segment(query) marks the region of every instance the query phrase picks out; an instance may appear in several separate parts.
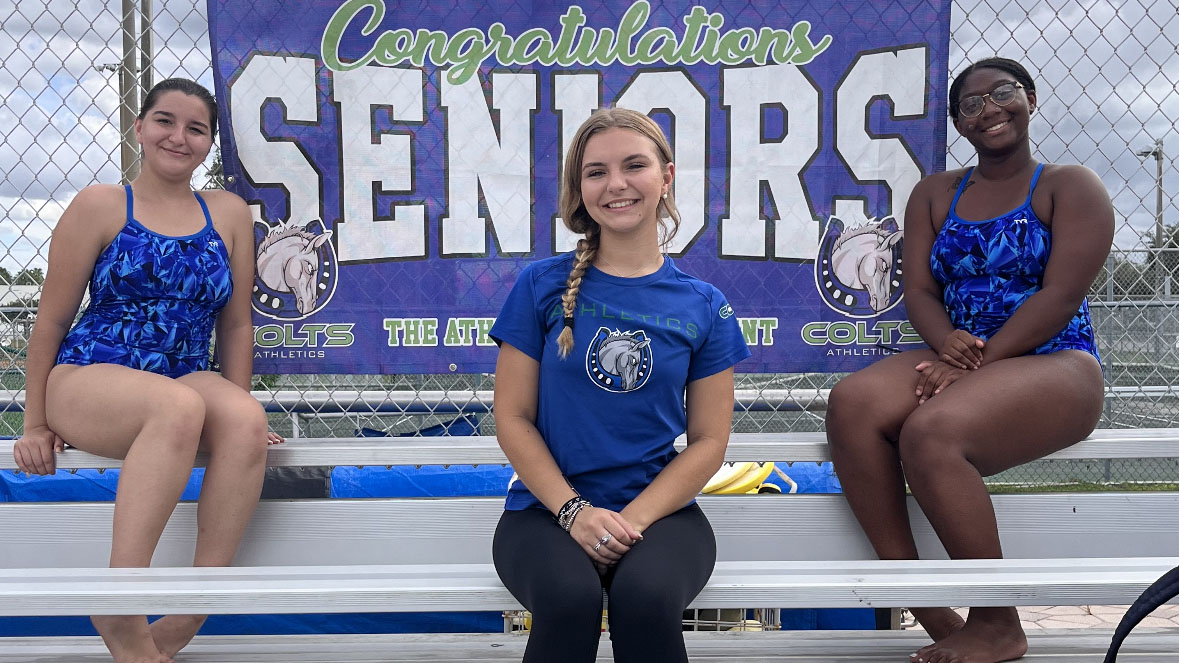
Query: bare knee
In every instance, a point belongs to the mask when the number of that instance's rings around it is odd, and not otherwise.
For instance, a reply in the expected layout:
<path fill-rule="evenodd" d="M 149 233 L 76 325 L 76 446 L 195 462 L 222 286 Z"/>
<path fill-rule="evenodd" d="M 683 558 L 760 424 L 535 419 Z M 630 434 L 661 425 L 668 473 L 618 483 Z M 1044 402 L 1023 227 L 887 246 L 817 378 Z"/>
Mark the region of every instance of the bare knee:
<path fill-rule="evenodd" d="M 906 476 L 910 484 L 919 483 L 933 476 L 939 476 L 947 463 L 961 463 L 964 459 L 965 436 L 969 434 L 962 425 L 961 417 L 946 408 L 930 407 L 928 403 L 915 410 L 906 420 L 901 430 L 898 442 L 898 450 Z"/>
<path fill-rule="evenodd" d="M 145 398 L 146 412 L 144 430 L 149 431 L 158 442 L 180 445 L 186 451 L 194 450 L 200 439 L 206 413 L 205 403 L 199 393 L 187 386 L 173 381 L 166 387 Z"/>
<path fill-rule="evenodd" d="M 847 425 L 853 423 L 857 412 L 865 405 L 866 395 L 870 390 L 863 385 L 864 381 L 861 376 L 853 374 L 839 381 L 831 390 L 828 397 L 825 419 L 828 431 L 838 430 Z M 833 436 L 830 441 L 833 445 L 840 444 L 845 441 L 841 436 Z"/>
<path fill-rule="evenodd" d="M 210 405 L 204 435 L 203 445 L 213 454 L 231 453 L 248 461 L 262 461 L 266 455 L 268 422 L 265 412 L 260 404 L 248 394 L 243 393 Z"/>
<path fill-rule="evenodd" d="M 879 444 L 881 436 L 892 440 L 895 435 L 893 422 L 904 414 L 892 411 L 895 407 L 891 400 L 882 398 L 882 389 L 892 389 L 869 376 L 862 374 L 852 374 L 839 381 L 829 393 L 825 418 L 829 441 L 834 451 L 866 444 Z M 866 435 L 864 431 L 873 431 L 876 435 Z"/>

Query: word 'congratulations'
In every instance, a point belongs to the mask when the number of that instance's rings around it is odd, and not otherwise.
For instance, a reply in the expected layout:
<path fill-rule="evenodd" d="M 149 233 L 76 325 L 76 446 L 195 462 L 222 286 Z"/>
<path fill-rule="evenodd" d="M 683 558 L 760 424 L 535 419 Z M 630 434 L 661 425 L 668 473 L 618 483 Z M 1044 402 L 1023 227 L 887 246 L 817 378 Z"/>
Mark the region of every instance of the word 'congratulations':
<path fill-rule="evenodd" d="M 748 27 L 721 31 L 725 17 L 697 5 L 682 19 L 685 27 L 682 37 L 666 26 L 643 31 L 651 12 L 649 1 L 641 0 L 631 5 L 620 19 L 617 29 L 584 27 L 587 19 L 581 7 L 573 5 L 560 17 L 561 31 L 555 39 L 546 28 L 531 28 L 516 37 L 507 34 L 503 23 L 495 22 L 485 32 L 473 27 L 459 30 L 452 36 L 440 30 L 397 28 L 380 33 L 366 54 L 346 61 L 341 58 L 340 47 L 346 31 L 366 7 L 372 11 L 360 34 L 370 38 L 386 15 L 384 0 L 348 0 L 332 15 L 321 38 L 321 56 L 329 70 L 349 71 L 373 62 L 388 67 L 408 62 L 420 67 L 428 59 L 436 66 L 453 65 L 445 72 L 449 82 L 457 85 L 467 81 L 492 54 L 501 66 L 540 64 L 545 66 L 608 65 L 616 62 L 629 66 L 657 63 L 692 65 L 697 63 L 734 65 L 750 61 L 756 64 L 807 64 L 828 47 L 833 38 L 826 34 L 816 44 L 810 40 L 810 22 L 800 20 L 789 30 L 763 27 L 758 30 Z"/>

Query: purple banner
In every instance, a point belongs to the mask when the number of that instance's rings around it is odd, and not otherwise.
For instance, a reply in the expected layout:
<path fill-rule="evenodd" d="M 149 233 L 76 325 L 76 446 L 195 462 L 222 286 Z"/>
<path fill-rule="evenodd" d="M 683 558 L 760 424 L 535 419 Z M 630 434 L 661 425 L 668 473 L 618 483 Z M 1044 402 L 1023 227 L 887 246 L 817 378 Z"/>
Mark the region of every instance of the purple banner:
<path fill-rule="evenodd" d="M 650 113 L 668 133 L 676 159 L 674 193 L 683 221 L 667 251 L 681 269 L 713 283 L 726 293 L 741 322 L 754 356 L 737 367 L 746 372 L 842 371 L 858 368 L 889 352 L 921 345 L 902 309 L 900 256 L 906 200 L 920 177 L 944 168 L 950 0 L 726 3 L 708 7 L 677 1 L 602 2 L 563 6 L 547 3 L 254 0 L 209 0 L 209 14 L 226 186 L 247 200 L 255 212 L 258 272 L 253 297 L 257 373 L 464 373 L 493 371 L 496 351 L 486 333 L 524 263 L 570 249 L 575 241 L 557 218 L 558 185 L 564 152 L 575 129 L 596 108 L 613 104 Z"/>

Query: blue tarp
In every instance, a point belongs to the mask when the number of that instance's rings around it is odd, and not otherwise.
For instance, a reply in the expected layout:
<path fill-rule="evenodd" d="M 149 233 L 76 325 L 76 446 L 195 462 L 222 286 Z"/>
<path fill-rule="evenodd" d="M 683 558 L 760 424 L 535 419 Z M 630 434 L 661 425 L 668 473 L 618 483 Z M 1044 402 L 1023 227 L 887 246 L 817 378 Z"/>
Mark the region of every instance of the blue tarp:
<path fill-rule="evenodd" d="M 504 496 L 512 473 L 511 467 L 499 465 L 428 465 L 424 466 L 363 467 L 334 467 L 331 474 L 331 498 L 453 497 L 464 496 Z M 417 431 L 422 436 L 469 436 L 478 434 L 478 418 L 472 415 L 467 415 L 450 422 Z M 356 431 L 360 437 L 385 437 L 387 433 L 366 428 Z"/>
<path fill-rule="evenodd" d="M 874 630 L 877 624 L 874 609 L 780 609 L 781 629 L 786 630 Z"/>
<path fill-rule="evenodd" d="M 455 465 L 447 466 L 432 465 L 416 467 L 412 466 L 376 467 L 335 467 L 331 476 L 331 497 L 338 498 L 452 497 L 463 496 L 504 496 L 512 472 L 510 467 L 495 465 L 465 466 Z"/>
<path fill-rule="evenodd" d="M 819 463 L 809 462 L 797 462 L 793 464 L 780 462 L 775 464 L 777 469 L 789 476 L 797 485 L 797 493 L 829 494 L 842 492 L 842 488 L 830 462 Z M 780 488 L 784 494 L 790 491 L 789 485 L 776 473 L 771 473 L 763 483 L 772 483 Z"/>
<path fill-rule="evenodd" d="M 98 470 L 92 469 L 80 469 L 75 471 L 61 470 L 50 476 L 23 475 L 13 471 L 0 472 L 0 502 L 78 502 L 113 501 L 119 476 L 119 469 Z M 196 500 L 199 496 L 201 484 L 204 474 L 204 468 L 195 468 L 182 495 L 182 500 Z"/>

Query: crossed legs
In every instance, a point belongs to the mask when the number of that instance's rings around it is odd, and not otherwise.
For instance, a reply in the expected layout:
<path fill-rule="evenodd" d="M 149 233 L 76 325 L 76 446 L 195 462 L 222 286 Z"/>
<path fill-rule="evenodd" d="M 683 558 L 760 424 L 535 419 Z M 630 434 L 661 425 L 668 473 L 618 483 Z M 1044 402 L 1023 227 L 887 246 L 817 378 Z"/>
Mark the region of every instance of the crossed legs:
<path fill-rule="evenodd" d="M 905 480 L 951 558 L 1000 558 L 1002 552 L 993 508 L 982 478 L 1075 444 L 1091 432 L 1100 417 L 1103 395 L 1101 369 L 1093 358 L 1079 350 L 1001 360 L 968 374 L 919 407 L 915 394 L 917 373 L 913 368 L 921 361 L 934 358 L 933 352 L 922 350 L 889 357 L 841 381 L 831 393 L 826 426 L 834 463 L 850 506 L 881 559 L 912 559 L 918 556 L 905 507 Z M 916 653 L 913 660 L 928 663 L 992 663 L 1021 657 L 1027 648 L 1015 608 L 974 608 L 965 624 L 949 608 L 913 610 L 936 642 Z"/>
<path fill-rule="evenodd" d="M 194 564 L 200 566 L 229 565 L 259 496 L 265 466 L 266 420 L 260 405 L 246 392 L 217 375 L 204 372 L 173 379 L 108 363 L 86 366 L 58 365 L 48 379 L 46 411 L 49 426 L 71 445 L 94 454 L 123 459 L 115 502 L 110 567 L 148 567 L 160 536 L 186 484 L 198 448 L 211 454 L 198 507 L 198 531 Z M 166 617 L 150 627 L 144 616 L 96 616 L 91 618 L 117 663 L 159 663 L 168 661 L 196 632 L 205 617 L 187 616 Z"/>

